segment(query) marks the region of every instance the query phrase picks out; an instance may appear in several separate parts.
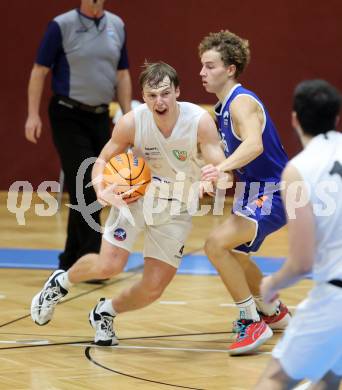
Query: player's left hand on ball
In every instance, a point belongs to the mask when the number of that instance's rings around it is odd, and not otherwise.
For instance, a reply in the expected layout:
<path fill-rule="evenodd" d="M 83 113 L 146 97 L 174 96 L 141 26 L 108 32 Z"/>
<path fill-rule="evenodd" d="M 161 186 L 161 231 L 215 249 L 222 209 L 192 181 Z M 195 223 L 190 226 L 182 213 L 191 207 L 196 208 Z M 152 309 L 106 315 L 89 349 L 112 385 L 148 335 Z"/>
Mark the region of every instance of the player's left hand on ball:
<path fill-rule="evenodd" d="M 274 286 L 274 281 L 272 277 L 273 276 L 267 276 L 262 279 L 260 287 L 260 292 L 263 299 L 266 304 L 270 303 L 276 300 L 279 296 L 278 291 Z"/>

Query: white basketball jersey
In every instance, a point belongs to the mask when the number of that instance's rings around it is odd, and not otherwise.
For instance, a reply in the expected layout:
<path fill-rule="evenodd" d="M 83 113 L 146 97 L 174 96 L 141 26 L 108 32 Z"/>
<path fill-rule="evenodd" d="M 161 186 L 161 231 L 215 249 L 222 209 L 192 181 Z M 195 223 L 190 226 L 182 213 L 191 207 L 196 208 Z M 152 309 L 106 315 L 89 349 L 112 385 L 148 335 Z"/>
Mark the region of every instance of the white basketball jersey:
<path fill-rule="evenodd" d="M 166 138 L 158 128 L 154 120 L 152 112 L 148 108 L 146 104 L 141 105 L 134 110 L 135 122 L 135 130 L 134 153 L 138 156 L 143 157 L 150 167 L 152 175 L 152 186 L 158 189 L 160 198 L 171 199 L 175 199 L 186 202 L 190 188 L 194 182 L 200 181 L 200 167 L 197 158 L 197 131 L 199 121 L 205 110 L 195 104 L 184 102 L 177 102 L 180 110 L 179 116 L 170 136 Z M 180 184 L 175 186 L 176 181 Z"/>
<path fill-rule="evenodd" d="M 313 271 L 313 275 L 314 279 L 320 282 L 328 281 L 332 279 L 342 279 L 342 164 L 342 134 L 335 131 L 330 131 L 326 135 L 322 134 L 314 137 L 303 151 L 291 160 L 291 164 L 295 166 L 303 178 L 307 185 L 309 191 L 315 217 L 316 227 L 316 254 Z"/>

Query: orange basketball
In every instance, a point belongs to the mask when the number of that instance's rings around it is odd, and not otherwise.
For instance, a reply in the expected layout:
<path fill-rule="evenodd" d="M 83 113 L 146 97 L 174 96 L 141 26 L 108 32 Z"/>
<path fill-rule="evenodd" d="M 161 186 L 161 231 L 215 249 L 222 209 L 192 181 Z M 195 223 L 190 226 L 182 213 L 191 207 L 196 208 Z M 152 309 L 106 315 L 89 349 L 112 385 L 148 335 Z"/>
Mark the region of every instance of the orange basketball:
<path fill-rule="evenodd" d="M 149 167 L 142 158 L 134 156 L 132 152 L 128 152 L 117 155 L 111 158 L 106 165 L 103 173 L 104 177 L 104 181 L 108 184 L 117 184 L 115 192 L 119 194 L 125 193 L 127 191 L 134 189 L 126 198 L 140 197 L 145 193 L 147 186 L 151 180 L 151 175 Z"/>

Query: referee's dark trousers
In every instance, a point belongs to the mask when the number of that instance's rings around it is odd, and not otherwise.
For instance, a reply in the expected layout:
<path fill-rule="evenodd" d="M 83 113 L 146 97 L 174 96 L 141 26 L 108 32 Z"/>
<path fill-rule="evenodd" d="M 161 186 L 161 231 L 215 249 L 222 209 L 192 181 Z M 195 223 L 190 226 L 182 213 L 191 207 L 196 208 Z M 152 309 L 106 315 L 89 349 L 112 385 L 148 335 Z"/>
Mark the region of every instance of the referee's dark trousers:
<path fill-rule="evenodd" d="M 54 143 L 60 158 L 61 164 L 65 177 L 65 181 L 70 198 L 70 202 L 73 206 L 78 204 L 76 193 L 76 178 L 78 169 L 84 160 L 90 157 L 97 157 L 109 138 L 110 120 L 108 111 L 100 113 L 93 113 L 77 107 L 68 106 L 63 103 L 59 97 L 54 96 L 50 101 L 49 110 L 49 114 Z M 92 229 L 79 211 L 71 209 L 69 209 L 69 213 L 67 231 L 67 237 L 64 251 L 59 256 L 59 267 L 65 270 L 69 269 L 82 255 L 90 253 L 99 253 L 101 242 L 101 233 Z M 86 185 L 91 182 L 91 165 L 87 169 L 84 177 L 82 181 L 82 189 L 78 189 L 83 191 L 85 202 L 88 205 L 96 200 L 96 195 L 92 186 L 85 188 Z M 93 218 L 100 226 L 100 211 L 92 213 Z"/>

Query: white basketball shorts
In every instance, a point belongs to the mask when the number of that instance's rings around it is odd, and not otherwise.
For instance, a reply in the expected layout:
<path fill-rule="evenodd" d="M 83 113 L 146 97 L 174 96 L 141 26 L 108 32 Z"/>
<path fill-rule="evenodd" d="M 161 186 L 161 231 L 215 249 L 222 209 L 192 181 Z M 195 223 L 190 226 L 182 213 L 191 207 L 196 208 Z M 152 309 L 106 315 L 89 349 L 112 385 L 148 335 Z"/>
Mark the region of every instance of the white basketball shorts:
<path fill-rule="evenodd" d="M 337 375 L 342 375 L 342 289 L 326 283 L 315 286 L 311 291 L 307 299 L 300 303 L 294 316 L 279 343 L 277 344 L 272 353 L 273 357 L 279 360 L 282 367 L 289 377 L 295 379 L 302 379 L 306 378 L 315 383 L 324 376 L 328 371 L 332 371 Z"/>
<path fill-rule="evenodd" d="M 116 207 L 112 207 L 106 222 L 103 237 L 107 241 L 115 246 L 125 249 L 132 253 L 133 246 L 139 233 L 144 232 L 144 243 L 143 256 L 157 259 L 169 264 L 174 267 L 178 268 L 182 258 L 185 241 L 191 229 L 191 217 L 183 207 L 179 215 L 170 215 L 171 201 L 165 201 L 166 206 L 165 209 L 152 215 L 152 223 L 151 218 L 147 218 L 144 212 L 143 197 L 128 206 L 135 222 L 135 227 L 122 215 Z"/>

